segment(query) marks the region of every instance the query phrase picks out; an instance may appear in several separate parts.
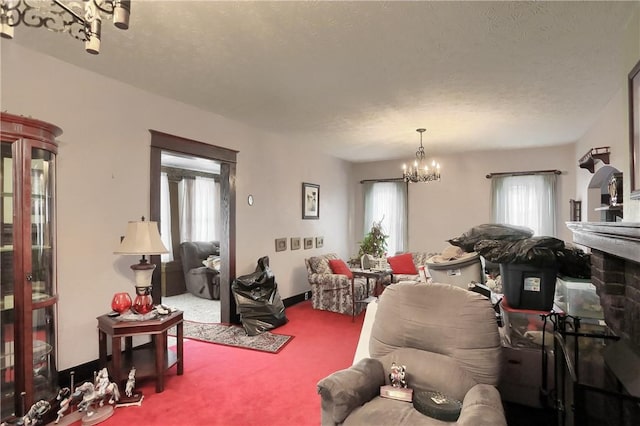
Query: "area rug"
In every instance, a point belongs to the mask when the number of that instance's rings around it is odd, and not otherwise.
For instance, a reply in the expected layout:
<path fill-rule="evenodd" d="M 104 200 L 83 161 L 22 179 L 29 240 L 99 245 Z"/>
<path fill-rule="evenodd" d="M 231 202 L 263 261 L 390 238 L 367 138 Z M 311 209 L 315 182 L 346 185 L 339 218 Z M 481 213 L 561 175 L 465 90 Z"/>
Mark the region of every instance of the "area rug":
<path fill-rule="evenodd" d="M 183 323 L 183 333 L 185 339 L 191 339 L 223 345 L 236 347 L 272 353 L 277 353 L 294 337 L 288 335 L 274 334 L 270 332 L 265 332 L 259 335 L 253 336 L 247 336 L 243 327 L 239 326 L 214 323 L 203 323 L 185 320 Z M 175 336 L 175 328 L 169 333 Z"/>

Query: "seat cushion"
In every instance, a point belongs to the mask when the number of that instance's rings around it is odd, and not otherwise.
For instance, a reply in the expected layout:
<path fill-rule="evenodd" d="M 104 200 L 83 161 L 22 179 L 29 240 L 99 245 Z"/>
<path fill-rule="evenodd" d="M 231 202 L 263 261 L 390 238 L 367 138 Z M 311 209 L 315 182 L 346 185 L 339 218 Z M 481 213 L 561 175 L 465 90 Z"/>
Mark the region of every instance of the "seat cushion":
<path fill-rule="evenodd" d="M 427 416 L 422 414 L 413 407 L 413 403 L 384 398 L 378 396 L 355 410 L 345 419 L 344 426 L 379 425 L 417 426 L 428 425 L 446 425 L 447 423 Z"/>
<path fill-rule="evenodd" d="M 347 264 L 341 259 L 330 259 L 329 264 L 331 271 L 335 274 L 346 275 L 349 279 L 353 279 L 353 274 Z"/>
<path fill-rule="evenodd" d="M 411 253 L 406 253 L 386 258 L 394 274 L 398 274 L 417 275 L 418 273 L 412 257 Z"/>

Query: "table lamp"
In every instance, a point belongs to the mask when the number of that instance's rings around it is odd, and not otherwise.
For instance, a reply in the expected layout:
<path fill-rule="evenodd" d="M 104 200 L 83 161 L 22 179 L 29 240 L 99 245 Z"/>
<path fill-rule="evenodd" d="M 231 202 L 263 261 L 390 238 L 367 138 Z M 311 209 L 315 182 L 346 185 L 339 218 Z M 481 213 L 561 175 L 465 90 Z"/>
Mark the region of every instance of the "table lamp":
<path fill-rule="evenodd" d="M 142 255 L 140 262 L 130 266 L 134 273 L 134 277 L 136 292 L 136 297 L 132 307 L 134 311 L 140 314 L 145 314 L 149 312 L 153 309 L 153 302 L 151 292 L 152 286 L 151 282 L 153 272 L 156 266 L 149 263 L 145 256 L 148 255 L 157 255 L 169 252 L 162 242 L 156 221 L 146 221 L 143 216 L 140 221 L 129 221 L 125 236 L 121 238 L 121 243 L 114 253 L 124 255 Z"/>

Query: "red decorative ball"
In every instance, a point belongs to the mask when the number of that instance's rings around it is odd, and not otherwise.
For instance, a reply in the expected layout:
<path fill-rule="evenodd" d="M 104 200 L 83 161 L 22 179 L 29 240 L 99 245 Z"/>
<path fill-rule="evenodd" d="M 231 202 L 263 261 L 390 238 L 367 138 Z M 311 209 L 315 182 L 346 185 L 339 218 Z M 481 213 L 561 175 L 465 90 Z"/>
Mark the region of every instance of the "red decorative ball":
<path fill-rule="evenodd" d="M 111 306 L 112 310 L 122 314 L 130 309 L 132 305 L 132 300 L 129 295 L 129 294 L 125 292 L 117 293 L 113 297 Z"/>

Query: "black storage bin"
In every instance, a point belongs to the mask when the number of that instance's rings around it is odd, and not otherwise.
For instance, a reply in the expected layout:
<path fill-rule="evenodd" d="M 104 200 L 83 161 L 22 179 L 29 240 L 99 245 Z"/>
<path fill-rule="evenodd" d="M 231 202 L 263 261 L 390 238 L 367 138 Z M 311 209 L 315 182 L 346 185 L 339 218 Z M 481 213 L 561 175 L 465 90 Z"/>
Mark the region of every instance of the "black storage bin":
<path fill-rule="evenodd" d="M 503 292 L 510 306 L 514 308 L 545 311 L 550 311 L 553 307 L 557 274 L 558 269 L 557 266 L 550 266 L 542 267 L 525 264 L 505 263 L 500 263 L 500 272 L 502 280 Z"/>

